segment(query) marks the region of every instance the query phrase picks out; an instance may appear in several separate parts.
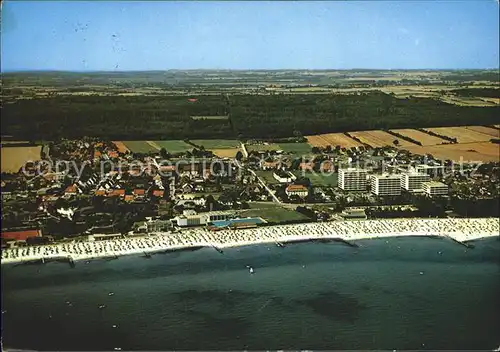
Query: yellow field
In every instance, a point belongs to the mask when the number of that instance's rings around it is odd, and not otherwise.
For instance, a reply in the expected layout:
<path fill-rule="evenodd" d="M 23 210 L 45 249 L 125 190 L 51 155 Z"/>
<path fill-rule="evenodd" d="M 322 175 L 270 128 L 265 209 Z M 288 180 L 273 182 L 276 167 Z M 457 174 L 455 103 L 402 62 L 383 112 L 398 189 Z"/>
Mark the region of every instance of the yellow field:
<path fill-rule="evenodd" d="M 27 147 L 1 147 L 1 172 L 15 173 L 19 171 L 21 167 L 25 165 L 26 162 L 31 161 L 36 161 L 40 160 L 41 146 L 31 146 Z"/>
<path fill-rule="evenodd" d="M 489 142 L 477 142 L 475 143 L 452 144 L 429 146 L 416 146 L 404 148 L 415 154 L 421 154 L 423 155 L 428 153 L 439 159 L 449 159 L 455 161 L 473 161 L 496 162 L 500 161 L 499 145 Z"/>
<path fill-rule="evenodd" d="M 463 126 L 467 129 L 477 132 L 487 135 L 491 136 L 493 138 L 500 138 L 500 130 L 495 129 L 490 127 L 480 126 Z"/>
<path fill-rule="evenodd" d="M 346 136 L 342 133 L 330 133 L 328 134 L 323 134 L 311 136 L 306 136 L 309 144 L 316 147 L 325 147 L 329 145 L 334 147 L 339 144 L 342 147 L 348 148 L 362 146 L 362 144 L 356 141 L 351 138 Z"/>
<path fill-rule="evenodd" d="M 370 145 L 373 147 L 381 147 L 389 145 L 394 146 L 393 141 L 397 139 L 399 142 L 397 147 L 406 147 L 415 146 L 415 144 L 406 141 L 390 134 L 386 132 L 378 130 L 374 130 L 370 131 L 366 131 L 352 132 L 350 134 L 360 139 L 361 141 Z"/>
<path fill-rule="evenodd" d="M 450 137 L 456 138 L 458 143 L 471 143 L 476 142 L 489 141 L 492 137 L 492 136 L 479 132 L 469 129 L 463 126 L 459 127 L 448 127 L 428 128 L 426 129 L 433 132 Z"/>
<path fill-rule="evenodd" d="M 238 148 L 227 148 L 223 149 L 209 149 L 212 153 L 221 158 L 234 158 L 239 150 L 241 150 Z"/>
<path fill-rule="evenodd" d="M 114 143 L 117 148 L 119 152 L 124 153 L 125 153 L 129 150 L 125 145 L 123 142 L 119 141 L 115 141 L 111 142 Z"/>
<path fill-rule="evenodd" d="M 423 146 L 436 145 L 443 143 L 441 142 L 446 142 L 446 140 L 426 134 L 426 133 L 411 129 L 394 129 L 393 131 L 414 139 L 422 143 Z"/>

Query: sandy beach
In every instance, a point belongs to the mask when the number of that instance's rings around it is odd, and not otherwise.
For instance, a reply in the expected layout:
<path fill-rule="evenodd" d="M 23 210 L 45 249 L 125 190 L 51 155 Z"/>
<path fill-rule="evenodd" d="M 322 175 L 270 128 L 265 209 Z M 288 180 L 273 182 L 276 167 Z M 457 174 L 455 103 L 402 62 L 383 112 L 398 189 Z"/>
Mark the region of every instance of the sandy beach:
<path fill-rule="evenodd" d="M 185 229 L 178 232 L 156 233 L 138 237 L 126 237 L 117 239 L 97 241 L 75 242 L 7 249 L 2 251 L 1 263 L 5 264 L 39 260 L 66 259 L 75 261 L 129 255 L 141 255 L 163 251 L 202 246 L 219 248 L 217 249 L 255 244 L 297 241 L 319 239 L 336 239 L 346 241 L 391 237 L 418 236 L 435 236 L 452 239 L 461 242 L 469 241 L 487 237 L 499 236 L 500 230 L 500 224 L 497 218 L 451 218 L 449 219 L 394 219 L 351 221 L 341 221 L 270 226 L 239 230 L 224 230 L 213 232 L 203 228 L 197 228 Z"/>

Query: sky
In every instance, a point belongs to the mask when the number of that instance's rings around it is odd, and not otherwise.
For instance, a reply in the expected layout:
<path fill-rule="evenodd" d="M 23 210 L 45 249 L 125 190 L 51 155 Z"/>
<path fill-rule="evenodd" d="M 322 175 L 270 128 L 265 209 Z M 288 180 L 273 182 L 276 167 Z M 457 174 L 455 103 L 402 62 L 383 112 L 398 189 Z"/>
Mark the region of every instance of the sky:
<path fill-rule="evenodd" d="M 217 2 L 201 1 L 176 2 L 144 1 L 33 1 L 3 0 L 1 31 L 1 72 L 25 70 L 96 71 L 162 70 L 177 69 L 342 69 L 361 68 L 384 69 L 424 69 L 499 68 L 499 5 L 497 0 L 427 1 L 294 1 Z"/>

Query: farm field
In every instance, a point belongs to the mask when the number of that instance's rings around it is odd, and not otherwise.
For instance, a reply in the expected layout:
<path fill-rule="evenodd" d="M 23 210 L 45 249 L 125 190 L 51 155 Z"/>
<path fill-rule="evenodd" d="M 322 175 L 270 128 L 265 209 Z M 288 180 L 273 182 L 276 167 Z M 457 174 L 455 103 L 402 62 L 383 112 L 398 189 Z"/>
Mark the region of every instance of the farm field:
<path fill-rule="evenodd" d="M 41 156 L 40 157 L 42 146 L 17 147 L 4 147 L 0 148 L 1 152 L 1 157 L 0 168 L 2 172 L 15 173 L 19 171 L 21 167 L 25 165 L 26 162 L 31 161 L 36 161 L 40 160 Z"/>
<path fill-rule="evenodd" d="M 463 126 L 461 127 L 447 127 L 427 128 L 425 129 L 436 133 L 457 139 L 458 143 L 469 143 L 476 142 L 489 141 L 492 137 L 489 135 L 469 129 Z"/>
<path fill-rule="evenodd" d="M 193 149 L 193 146 L 190 145 L 181 140 L 165 140 L 161 141 L 149 141 L 153 143 L 161 149 L 161 148 L 165 148 L 168 153 L 179 153 L 189 151 Z"/>
<path fill-rule="evenodd" d="M 215 148 L 217 149 L 209 149 L 212 153 L 221 158 L 234 158 L 240 149 L 238 148 L 223 148 L 219 149 Z"/>
<path fill-rule="evenodd" d="M 285 153 L 302 154 L 311 154 L 311 145 L 307 143 L 280 143 L 279 145 L 280 149 L 284 151 Z"/>
<path fill-rule="evenodd" d="M 206 149 L 220 149 L 235 148 L 239 148 L 240 144 L 241 143 L 237 140 L 229 139 L 194 139 L 196 140 L 191 140 L 192 143 L 203 146 Z"/>
<path fill-rule="evenodd" d="M 119 141 L 112 141 L 113 145 L 114 143 L 120 153 L 125 153 L 130 150 L 125 146 L 125 144 L 123 142 Z"/>
<path fill-rule="evenodd" d="M 339 144 L 342 147 L 348 148 L 362 146 L 362 144 L 347 136 L 342 133 L 329 133 L 327 134 L 322 134 L 318 135 L 306 136 L 309 144 L 316 147 L 325 147 L 329 145 L 334 147 Z"/>
<path fill-rule="evenodd" d="M 123 141 L 124 144 L 131 152 L 136 153 L 142 153 L 157 152 L 159 149 L 153 146 L 146 141 Z"/>
<path fill-rule="evenodd" d="M 386 132 L 378 130 L 371 130 L 373 131 L 368 131 L 350 132 L 351 135 L 356 137 L 360 139 L 361 141 L 370 145 L 373 147 L 381 147 L 389 145 L 394 145 L 393 141 L 397 139 L 399 142 L 398 147 L 406 147 L 415 146 L 415 144 L 408 142 L 390 134 Z"/>
<path fill-rule="evenodd" d="M 468 129 L 477 132 L 491 136 L 493 138 L 500 138 L 500 130 L 489 127 L 483 126 L 466 126 L 464 127 Z"/>
<path fill-rule="evenodd" d="M 248 152 L 253 151 L 266 151 L 277 150 L 281 150 L 280 146 L 277 144 L 273 143 L 269 143 L 267 144 L 246 144 L 246 148 Z"/>
<path fill-rule="evenodd" d="M 432 146 L 416 146 L 404 148 L 415 154 L 425 154 L 429 153 L 436 158 L 445 160 L 446 158 L 457 162 L 462 160 L 467 161 L 500 162 L 500 154 L 498 145 L 490 142 L 473 142 L 471 143 L 438 145 Z"/>
<path fill-rule="evenodd" d="M 419 130 L 407 129 L 394 129 L 393 131 L 403 135 L 414 139 L 422 143 L 423 146 L 436 145 L 440 144 L 443 142 L 447 142 L 447 141 L 438 137 L 432 136 L 423 132 L 417 131 Z"/>

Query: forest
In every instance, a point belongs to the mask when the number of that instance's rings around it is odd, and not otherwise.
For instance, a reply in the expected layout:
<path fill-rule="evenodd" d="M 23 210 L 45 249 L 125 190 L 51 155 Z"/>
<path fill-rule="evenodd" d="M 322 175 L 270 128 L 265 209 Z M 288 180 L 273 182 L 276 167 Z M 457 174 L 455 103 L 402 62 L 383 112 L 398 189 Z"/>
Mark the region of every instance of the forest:
<path fill-rule="evenodd" d="M 346 95 L 316 94 L 288 94 L 266 95 L 234 94 L 227 97 L 223 95 L 187 96 L 58 96 L 46 98 L 22 99 L 3 105 L 1 122 L 2 134 L 29 140 L 38 139 L 49 140 L 61 137 L 74 138 L 93 136 L 115 140 L 207 138 L 278 138 L 322 133 L 377 129 L 412 128 L 467 125 L 490 125 L 498 122 L 500 107 L 474 107 L 453 105 L 427 98 L 413 98 L 399 99 L 391 95 L 377 92 Z M 229 119 L 216 119 L 192 120 L 192 115 L 214 116 L 229 115 Z"/>

